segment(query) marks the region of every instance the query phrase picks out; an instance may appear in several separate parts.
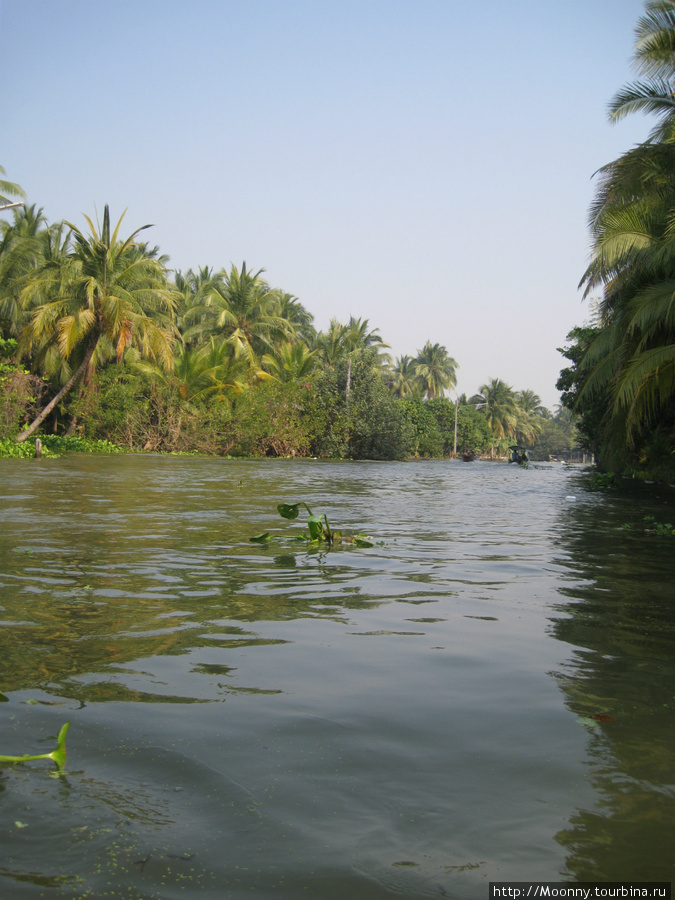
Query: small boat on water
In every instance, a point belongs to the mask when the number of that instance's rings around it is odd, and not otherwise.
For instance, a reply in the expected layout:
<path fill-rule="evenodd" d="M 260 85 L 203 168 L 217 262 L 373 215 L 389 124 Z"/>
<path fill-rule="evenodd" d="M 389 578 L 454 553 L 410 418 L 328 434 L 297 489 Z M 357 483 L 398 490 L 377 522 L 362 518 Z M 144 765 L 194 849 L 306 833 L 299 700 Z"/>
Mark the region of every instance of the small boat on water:
<path fill-rule="evenodd" d="M 474 461 L 477 457 L 476 453 L 472 451 L 468 451 L 463 453 L 462 457 L 464 462 L 470 462 Z"/>
<path fill-rule="evenodd" d="M 529 461 L 529 454 L 527 450 L 516 445 L 510 447 L 512 454 L 508 462 L 514 462 L 520 465 L 526 466 Z"/>

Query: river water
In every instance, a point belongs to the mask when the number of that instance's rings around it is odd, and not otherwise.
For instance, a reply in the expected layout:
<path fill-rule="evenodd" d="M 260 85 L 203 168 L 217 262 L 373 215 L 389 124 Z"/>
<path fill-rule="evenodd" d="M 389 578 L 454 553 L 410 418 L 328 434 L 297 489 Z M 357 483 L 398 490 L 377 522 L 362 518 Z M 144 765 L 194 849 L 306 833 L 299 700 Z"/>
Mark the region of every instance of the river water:
<path fill-rule="evenodd" d="M 582 469 L 464 462 L 376 463 L 72 455 L 55 460 L 0 460 L 0 754 L 38 754 L 53 750 L 59 728 L 70 720 L 65 771 L 46 760 L 0 767 L 0 897 L 13 898 L 268 898 L 325 900 L 440 897 L 487 898 L 489 880 L 671 881 L 675 867 L 675 619 L 674 608 L 675 538 L 655 529 L 675 520 L 675 488 L 624 484 L 610 493 L 589 492 Z M 372 535 L 373 548 L 339 547 L 321 553 L 293 540 L 302 525 L 279 518 L 275 505 L 303 500 L 337 527 Z M 266 530 L 275 537 L 265 546 L 248 538 Z"/>

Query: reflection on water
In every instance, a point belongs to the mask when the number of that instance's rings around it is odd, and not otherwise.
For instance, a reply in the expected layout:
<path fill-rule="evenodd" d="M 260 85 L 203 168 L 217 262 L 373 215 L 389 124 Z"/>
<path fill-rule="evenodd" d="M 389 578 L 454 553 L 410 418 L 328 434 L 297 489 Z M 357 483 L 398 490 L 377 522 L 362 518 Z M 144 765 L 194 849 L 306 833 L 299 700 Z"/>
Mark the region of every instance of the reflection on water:
<path fill-rule="evenodd" d="M 596 791 L 594 806 L 577 810 L 557 838 L 568 851 L 567 867 L 572 875 L 579 880 L 611 880 L 618 858 L 642 880 L 649 880 L 652 872 L 661 871 L 664 879 L 671 879 L 675 842 L 675 714 L 675 621 L 672 588 L 675 544 L 672 537 L 658 536 L 643 527 L 646 512 L 665 522 L 672 510 L 668 491 L 653 491 L 649 510 L 645 505 L 645 497 L 628 491 L 605 500 L 600 510 L 592 506 L 571 507 L 567 516 L 564 545 L 569 554 L 573 586 L 561 589 L 563 617 L 553 621 L 553 634 L 574 647 L 570 659 L 557 675 L 569 708 L 584 719 L 589 730 L 589 777 Z"/>
<path fill-rule="evenodd" d="M 0 753 L 46 752 L 63 721 L 71 720 L 66 775 L 54 779 L 47 761 L 0 769 L 1 894 L 13 897 L 317 897 L 485 897 L 488 880 L 668 880 L 672 878 L 674 673 L 672 588 L 675 539 L 644 532 L 644 515 L 673 522 L 673 489 L 586 493 L 579 472 L 552 465 L 522 469 L 502 464 L 257 462 L 129 456 L 0 461 L 0 692 Z M 329 516 L 332 525 L 373 535 L 375 547 L 316 552 L 292 541 L 300 526 L 280 519 L 275 504 L 301 500 Z M 264 530 L 277 536 L 269 546 L 252 545 L 247 538 Z"/>

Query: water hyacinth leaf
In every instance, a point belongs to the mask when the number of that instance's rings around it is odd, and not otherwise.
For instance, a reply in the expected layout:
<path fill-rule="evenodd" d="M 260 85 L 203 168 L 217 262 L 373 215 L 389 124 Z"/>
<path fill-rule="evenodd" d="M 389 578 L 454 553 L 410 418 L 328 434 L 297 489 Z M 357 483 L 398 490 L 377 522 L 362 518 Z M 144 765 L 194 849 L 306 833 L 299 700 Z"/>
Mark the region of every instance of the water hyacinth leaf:
<path fill-rule="evenodd" d="M 310 533 L 311 540 L 320 540 L 324 534 L 324 529 L 323 522 L 321 517 L 310 516 L 307 521 L 307 525 Z"/>
<path fill-rule="evenodd" d="M 60 728 L 57 738 L 57 746 L 55 750 L 51 752 L 42 754 L 14 756 L 12 755 L 0 755 L 0 762 L 13 763 L 11 764 L 44 759 L 50 759 L 54 761 L 61 772 L 65 764 L 66 754 L 65 738 L 71 723 L 67 722 Z"/>
<path fill-rule="evenodd" d="M 66 747 L 65 743 L 66 735 L 70 726 L 70 722 L 66 722 L 61 728 L 57 737 L 57 748 L 48 755 L 57 765 L 60 771 L 64 768 L 66 759 Z"/>
<path fill-rule="evenodd" d="M 299 514 L 299 508 L 301 503 L 291 505 L 287 504 L 280 504 L 276 507 L 279 513 L 285 519 L 293 520 L 297 518 Z"/>
<path fill-rule="evenodd" d="M 265 532 L 251 537 L 249 539 L 251 542 L 264 544 L 271 541 L 271 537 L 269 533 Z"/>
<path fill-rule="evenodd" d="M 354 536 L 354 543 L 357 547 L 368 548 L 374 546 L 373 542 L 365 538 L 358 536 Z"/>

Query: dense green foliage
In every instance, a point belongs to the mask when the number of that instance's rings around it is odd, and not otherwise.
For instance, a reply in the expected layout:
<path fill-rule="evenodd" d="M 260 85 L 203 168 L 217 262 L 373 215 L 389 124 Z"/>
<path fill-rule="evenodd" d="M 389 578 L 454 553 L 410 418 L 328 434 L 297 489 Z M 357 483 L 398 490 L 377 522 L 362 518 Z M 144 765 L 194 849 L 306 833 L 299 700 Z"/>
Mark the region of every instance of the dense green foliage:
<path fill-rule="evenodd" d="M 599 289 L 602 293 L 593 325 L 569 333 L 570 344 L 563 352 L 574 366 L 563 371 L 558 387 L 564 391 L 563 402 L 580 415 L 579 430 L 587 446 L 593 449 L 602 467 L 649 477 L 672 478 L 675 474 L 675 156 L 675 0 L 649 0 L 636 29 L 635 67 L 643 79 L 624 88 L 616 95 L 609 109 L 614 120 L 637 111 L 654 115 L 658 121 L 647 140 L 602 168 L 596 199 L 591 208 L 592 260 L 582 280 L 587 295 Z"/>
<path fill-rule="evenodd" d="M 0 223 L 0 455 L 33 456 L 33 441 L 24 450 L 19 444 L 39 434 L 46 455 L 71 450 L 123 448 L 134 451 L 213 454 L 237 456 L 302 456 L 361 459 L 439 458 L 469 452 L 503 455 L 512 440 L 533 445 L 545 413 L 533 391 L 517 392 L 496 378 L 511 417 L 498 417 L 487 387 L 481 388 L 484 405 L 458 397 L 458 409 L 444 394 L 456 386 L 457 363 L 442 344 L 427 341 L 414 357 L 405 356 L 392 363 L 381 335 L 367 320 L 351 316 L 346 324 L 333 318 L 326 332 L 315 331 L 310 313 L 295 296 L 273 287 L 246 265 L 171 272 L 166 258 L 139 238 L 147 226 L 122 237 L 122 218 L 113 226 L 107 205 L 100 223 L 86 218 L 87 232 L 65 221 L 51 226 L 35 206 L 13 208 L 10 221 Z M 3 181 L 6 190 L 21 190 Z"/>

